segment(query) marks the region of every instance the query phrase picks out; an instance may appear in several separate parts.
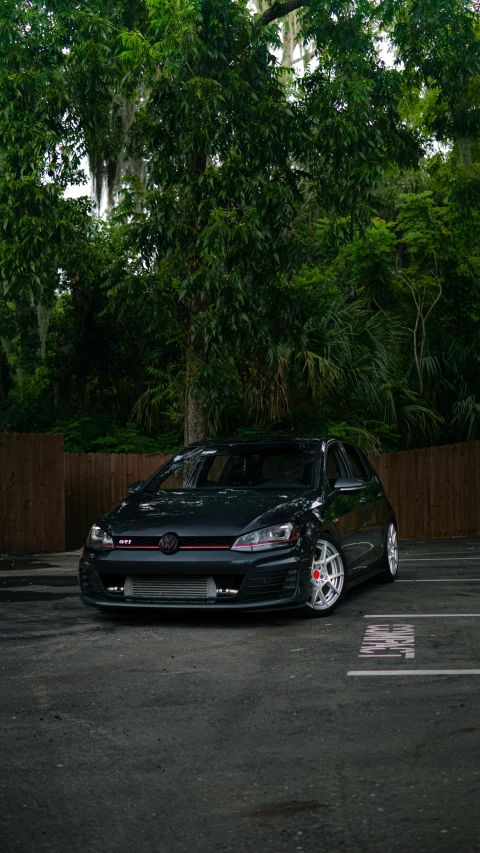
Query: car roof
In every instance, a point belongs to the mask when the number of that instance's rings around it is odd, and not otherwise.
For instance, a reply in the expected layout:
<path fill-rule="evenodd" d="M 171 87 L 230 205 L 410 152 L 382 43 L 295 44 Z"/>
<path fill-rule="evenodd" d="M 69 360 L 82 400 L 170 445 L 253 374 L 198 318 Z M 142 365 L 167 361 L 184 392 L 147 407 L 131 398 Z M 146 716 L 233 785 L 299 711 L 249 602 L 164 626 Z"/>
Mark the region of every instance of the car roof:
<path fill-rule="evenodd" d="M 228 438 L 208 439 L 190 444 L 189 447 L 202 446 L 207 446 L 249 444 L 258 444 L 260 443 L 269 444 L 307 442 L 319 443 L 317 442 L 325 442 L 333 440 L 344 440 L 338 437 L 325 435 L 321 436 L 265 436 L 259 435 L 240 438 Z"/>

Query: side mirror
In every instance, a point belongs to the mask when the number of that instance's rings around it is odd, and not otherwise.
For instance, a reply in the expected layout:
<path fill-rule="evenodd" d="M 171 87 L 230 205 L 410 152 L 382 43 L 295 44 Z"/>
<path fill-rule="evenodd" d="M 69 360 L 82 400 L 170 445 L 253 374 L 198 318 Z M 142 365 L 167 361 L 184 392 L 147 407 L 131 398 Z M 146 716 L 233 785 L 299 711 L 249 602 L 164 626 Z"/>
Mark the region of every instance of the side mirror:
<path fill-rule="evenodd" d="M 128 494 L 134 494 L 139 491 L 143 486 L 145 481 L 144 480 L 140 480 L 134 482 L 127 487 Z"/>
<path fill-rule="evenodd" d="M 334 486 L 334 491 L 337 491 L 341 493 L 345 493 L 357 491 L 365 488 L 365 483 L 361 479 L 353 477 L 340 477 L 335 481 Z"/>

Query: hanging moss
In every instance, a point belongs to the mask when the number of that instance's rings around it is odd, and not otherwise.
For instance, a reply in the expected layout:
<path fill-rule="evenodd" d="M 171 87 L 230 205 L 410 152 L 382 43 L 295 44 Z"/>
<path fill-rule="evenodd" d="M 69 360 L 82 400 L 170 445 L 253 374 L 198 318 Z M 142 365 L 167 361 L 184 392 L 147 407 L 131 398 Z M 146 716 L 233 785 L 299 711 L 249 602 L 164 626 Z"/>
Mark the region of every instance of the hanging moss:
<path fill-rule="evenodd" d="M 45 361 L 46 351 L 46 343 L 50 321 L 54 311 L 54 307 L 47 307 L 41 304 L 37 304 L 37 312 L 38 332 L 40 340 L 41 355 L 42 361 Z"/>
<path fill-rule="evenodd" d="M 112 207 L 121 188 L 123 179 L 128 172 L 141 180 L 144 174 L 144 164 L 142 158 L 132 149 L 130 135 L 135 115 L 136 105 L 134 101 L 116 93 L 112 101 L 109 113 L 107 132 L 103 135 L 100 151 L 97 147 L 98 137 L 95 142 L 95 147 L 89 154 L 89 167 L 94 197 L 99 211 L 105 198 L 108 209 Z"/>

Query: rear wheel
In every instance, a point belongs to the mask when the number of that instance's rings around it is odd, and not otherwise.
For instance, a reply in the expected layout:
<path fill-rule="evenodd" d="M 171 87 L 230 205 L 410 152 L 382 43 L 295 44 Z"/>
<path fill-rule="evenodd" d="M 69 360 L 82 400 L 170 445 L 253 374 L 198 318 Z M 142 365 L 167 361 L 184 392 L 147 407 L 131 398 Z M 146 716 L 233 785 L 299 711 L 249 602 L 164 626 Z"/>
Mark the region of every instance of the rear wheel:
<path fill-rule="evenodd" d="M 324 534 L 317 541 L 311 563 L 310 570 L 310 593 L 308 601 L 306 602 L 305 615 L 313 618 L 328 616 L 340 603 L 346 591 L 347 573 L 343 557 L 331 539 Z"/>
<path fill-rule="evenodd" d="M 399 556 L 397 531 L 394 522 L 390 522 L 387 529 L 387 533 L 383 555 L 380 564 L 382 570 L 378 576 L 380 581 L 389 583 L 394 581 L 398 573 Z"/>

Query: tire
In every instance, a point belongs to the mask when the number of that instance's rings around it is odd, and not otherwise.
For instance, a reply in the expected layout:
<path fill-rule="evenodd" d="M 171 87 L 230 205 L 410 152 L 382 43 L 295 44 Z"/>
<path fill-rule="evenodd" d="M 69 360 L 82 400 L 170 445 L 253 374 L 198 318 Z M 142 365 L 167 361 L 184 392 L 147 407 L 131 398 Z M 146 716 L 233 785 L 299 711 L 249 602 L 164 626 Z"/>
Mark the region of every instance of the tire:
<path fill-rule="evenodd" d="M 378 575 L 378 581 L 385 583 L 390 583 L 394 582 L 398 574 L 399 555 L 398 554 L 398 541 L 396 525 L 392 520 L 388 524 L 384 551 L 380 563 L 380 571 Z"/>
<path fill-rule="evenodd" d="M 345 560 L 339 548 L 328 534 L 322 533 L 317 540 L 310 567 L 310 587 L 311 595 L 305 606 L 303 613 L 308 618 L 322 618 L 330 615 L 341 602 L 345 594 L 347 586 L 347 570 Z"/>

